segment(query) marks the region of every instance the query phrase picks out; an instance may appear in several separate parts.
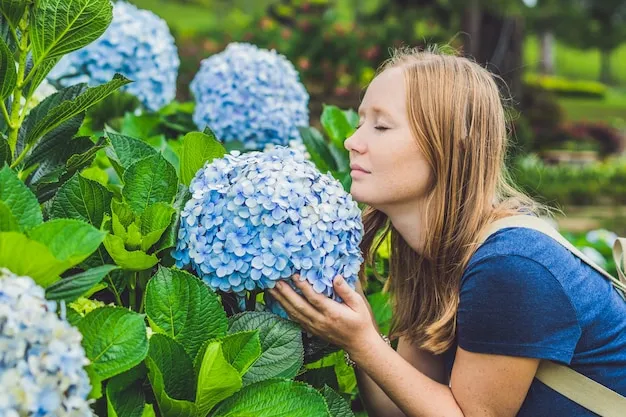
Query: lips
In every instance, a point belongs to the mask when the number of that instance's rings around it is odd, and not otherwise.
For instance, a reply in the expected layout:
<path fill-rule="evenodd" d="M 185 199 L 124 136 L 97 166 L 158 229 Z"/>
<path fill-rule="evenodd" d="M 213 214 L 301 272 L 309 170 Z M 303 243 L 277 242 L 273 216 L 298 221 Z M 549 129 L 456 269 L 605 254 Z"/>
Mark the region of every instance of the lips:
<path fill-rule="evenodd" d="M 353 163 L 354 164 L 350 164 L 350 166 L 351 170 L 356 171 L 360 171 L 365 173 L 369 173 L 371 172 L 367 170 L 360 166 L 360 165 Z"/>

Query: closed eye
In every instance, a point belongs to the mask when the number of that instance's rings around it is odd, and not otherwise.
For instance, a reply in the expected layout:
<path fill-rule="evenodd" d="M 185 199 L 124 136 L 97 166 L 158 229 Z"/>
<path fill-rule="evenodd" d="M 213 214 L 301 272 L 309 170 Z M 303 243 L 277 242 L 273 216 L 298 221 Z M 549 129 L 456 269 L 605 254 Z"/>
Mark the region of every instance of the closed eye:
<path fill-rule="evenodd" d="M 389 128 L 384 126 L 375 126 L 375 129 L 380 131 L 384 131 L 389 130 Z"/>

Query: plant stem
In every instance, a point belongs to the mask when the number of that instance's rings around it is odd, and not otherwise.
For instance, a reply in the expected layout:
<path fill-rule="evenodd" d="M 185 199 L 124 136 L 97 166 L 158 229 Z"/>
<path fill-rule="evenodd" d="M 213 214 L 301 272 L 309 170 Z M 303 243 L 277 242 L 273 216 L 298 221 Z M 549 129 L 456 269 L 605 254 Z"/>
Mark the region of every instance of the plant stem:
<path fill-rule="evenodd" d="M 4 101 L 0 100 L 0 107 L 2 111 L 3 116 L 7 125 L 10 125 L 11 121 L 5 104 Z"/>
<path fill-rule="evenodd" d="M 130 279 L 129 286 L 129 306 L 131 310 L 136 311 L 137 311 L 136 306 L 136 290 L 137 276 L 137 272 L 133 272 Z"/>
<path fill-rule="evenodd" d="M 139 294 L 140 300 L 138 313 L 142 314 L 144 312 L 147 284 L 151 276 L 151 271 L 150 269 L 141 271 L 138 273 L 137 285 L 140 289 Z"/>
<path fill-rule="evenodd" d="M 111 282 L 111 286 L 113 289 L 113 291 L 111 291 L 113 294 L 118 305 L 118 306 L 122 307 L 124 306 L 119 293 L 113 284 L 112 278 L 108 277 L 110 284 Z"/>
<path fill-rule="evenodd" d="M 24 78 L 29 46 L 29 27 L 28 23 L 29 15 L 29 9 L 27 8 L 20 22 L 19 27 L 22 34 L 18 48 L 18 71 L 17 75 L 16 86 L 13 92 L 13 101 L 11 109 L 11 113 L 9 123 L 9 133 L 8 140 L 12 155 L 14 155 L 16 148 L 19 130 L 21 126 L 20 119 L 21 99 L 24 86 Z"/>
<path fill-rule="evenodd" d="M 13 168 L 17 166 L 26 156 L 32 147 L 32 144 L 28 144 L 17 158 L 12 163 L 9 168 Z"/>

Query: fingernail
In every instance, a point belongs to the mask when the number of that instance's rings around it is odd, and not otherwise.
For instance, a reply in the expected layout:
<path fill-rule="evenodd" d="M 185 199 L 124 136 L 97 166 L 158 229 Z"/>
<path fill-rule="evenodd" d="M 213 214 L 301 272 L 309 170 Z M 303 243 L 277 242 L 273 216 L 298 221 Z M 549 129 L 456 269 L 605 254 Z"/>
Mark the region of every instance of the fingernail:
<path fill-rule="evenodd" d="M 278 281 L 277 283 L 276 281 L 275 287 L 276 289 L 280 289 L 282 286 L 283 285 L 282 282 Z"/>
<path fill-rule="evenodd" d="M 336 278 L 335 276 L 335 284 L 338 286 L 342 285 L 343 281 L 343 278 L 341 276 L 337 276 Z"/>

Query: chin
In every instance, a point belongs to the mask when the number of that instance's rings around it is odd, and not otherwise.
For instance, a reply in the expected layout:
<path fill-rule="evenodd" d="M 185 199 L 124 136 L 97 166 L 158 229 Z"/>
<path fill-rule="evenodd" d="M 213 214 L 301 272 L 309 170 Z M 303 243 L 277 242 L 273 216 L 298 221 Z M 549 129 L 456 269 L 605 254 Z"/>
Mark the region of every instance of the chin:
<path fill-rule="evenodd" d="M 355 187 L 353 183 L 350 190 L 350 193 L 353 199 L 354 200 L 359 203 L 365 204 L 374 208 L 376 208 L 376 204 L 377 202 L 372 193 L 368 193 L 360 187 Z"/>

